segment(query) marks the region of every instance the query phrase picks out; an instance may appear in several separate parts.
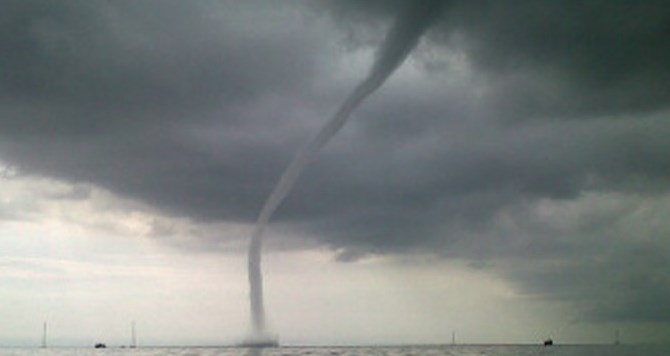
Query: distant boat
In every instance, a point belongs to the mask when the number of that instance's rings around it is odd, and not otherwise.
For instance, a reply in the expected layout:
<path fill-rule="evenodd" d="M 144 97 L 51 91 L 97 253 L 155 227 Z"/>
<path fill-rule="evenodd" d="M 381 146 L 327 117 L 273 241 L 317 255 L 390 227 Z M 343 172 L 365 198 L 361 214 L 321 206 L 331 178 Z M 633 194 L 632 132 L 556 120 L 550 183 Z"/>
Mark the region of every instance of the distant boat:
<path fill-rule="evenodd" d="M 553 344 L 553 340 L 551 338 L 547 338 L 549 339 L 544 340 L 543 344 L 545 345 L 543 346 L 552 346 Z"/>
<path fill-rule="evenodd" d="M 94 348 L 98 349 L 102 348 L 106 348 L 106 345 L 103 343 L 96 343 L 94 346 Z"/>

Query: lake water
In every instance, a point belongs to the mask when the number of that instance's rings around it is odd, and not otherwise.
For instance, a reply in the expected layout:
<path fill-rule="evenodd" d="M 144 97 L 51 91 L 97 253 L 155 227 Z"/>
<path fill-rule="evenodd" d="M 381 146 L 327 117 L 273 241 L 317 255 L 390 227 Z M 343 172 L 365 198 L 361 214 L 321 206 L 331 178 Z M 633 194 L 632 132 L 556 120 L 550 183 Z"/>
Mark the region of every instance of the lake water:
<path fill-rule="evenodd" d="M 59 348 L 37 349 L 0 349 L 0 355 L 31 356 L 109 355 L 150 356 L 164 355 L 173 356 L 287 356 L 293 355 L 308 356 L 400 356 L 423 355 L 472 356 L 529 356 L 533 355 L 580 356 L 670 356 L 670 345 L 649 345 L 641 346 L 625 345 L 597 346 L 557 345 L 549 347 L 526 345 L 522 346 L 500 345 L 447 345 L 441 346 L 370 347 L 285 347 L 262 349 L 251 349 L 228 347 L 217 348 L 201 347 L 175 347 L 124 349 L 120 348 L 95 349 L 91 348 Z"/>

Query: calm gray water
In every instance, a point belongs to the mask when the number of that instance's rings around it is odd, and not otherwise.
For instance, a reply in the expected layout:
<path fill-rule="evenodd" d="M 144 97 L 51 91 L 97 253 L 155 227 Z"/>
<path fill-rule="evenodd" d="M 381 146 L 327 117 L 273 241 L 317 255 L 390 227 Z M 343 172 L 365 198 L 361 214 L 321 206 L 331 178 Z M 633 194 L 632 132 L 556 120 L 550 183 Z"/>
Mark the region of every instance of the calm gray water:
<path fill-rule="evenodd" d="M 221 348 L 192 347 L 176 348 L 142 348 L 132 349 L 110 348 L 106 349 L 80 348 L 19 349 L 0 349 L 0 355 L 32 356 L 107 355 L 151 356 L 161 355 L 186 356 L 212 356 L 216 355 L 229 356 L 288 356 L 292 355 L 311 356 L 398 356 L 421 355 L 476 356 L 526 356 L 535 355 L 580 356 L 594 355 L 611 356 L 670 356 L 670 345 L 664 346 L 635 346 L 629 345 L 607 346 L 575 346 L 561 345 L 549 347 L 537 346 L 507 346 L 489 345 L 485 346 L 463 345 L 450 346 L 417 346 L 395 347 L 285 347 L 266 349 Z"/>

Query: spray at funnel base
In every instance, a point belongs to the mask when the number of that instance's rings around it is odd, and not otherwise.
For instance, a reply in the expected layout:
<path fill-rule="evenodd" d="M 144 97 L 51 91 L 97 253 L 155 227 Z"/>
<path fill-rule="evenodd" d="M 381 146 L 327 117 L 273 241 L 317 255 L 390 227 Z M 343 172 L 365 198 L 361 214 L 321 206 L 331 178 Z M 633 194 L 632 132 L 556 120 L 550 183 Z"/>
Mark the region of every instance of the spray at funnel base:
<path fill-rule="evenodd" d="M 305 167 L 315 155 L 342 127 L 355 109 L 372 93 L 383 84 L 386 80 L 405 59 L 418 42 L 423 33 L 439 15 L 443 1 L 409 1 L 406 11 L 399 15 L 376 53 L 375 61 L 368 76 L 351 92 L 332 118 L 328 120 L 314 138 L 295 155 L 266 201 L 257 219 L 250 243 L 248 255 L 248 274 L 250 289 L 250 301 L 253 335 L 249 340 L 265 341 L 276 344 L 278 339 L 267 332 L 263 296 L 263 284 L 261 266 L 261 250 L 264 231 L 272 215 L 289 193 Z"/>

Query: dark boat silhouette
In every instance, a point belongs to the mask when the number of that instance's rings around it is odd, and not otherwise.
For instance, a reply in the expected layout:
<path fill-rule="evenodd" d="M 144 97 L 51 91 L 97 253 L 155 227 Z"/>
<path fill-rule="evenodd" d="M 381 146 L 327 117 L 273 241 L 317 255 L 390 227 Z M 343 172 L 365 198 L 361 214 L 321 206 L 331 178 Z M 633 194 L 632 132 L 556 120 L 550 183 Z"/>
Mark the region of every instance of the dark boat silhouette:
<path fill-rule="evenodd" d="M 553 340 L 551 338 L 547 338 L 549 339 L 544 340 L 543 344 L 545 345 L 543 346 L 552 346 L 553 344 Z"/>
<path fill-rule="evenodd" d="M 102 348 L 106 348 L 106 345 L 103 343 L 96 343 L 94 346 L 94 348 L 98 349 Z"/>

